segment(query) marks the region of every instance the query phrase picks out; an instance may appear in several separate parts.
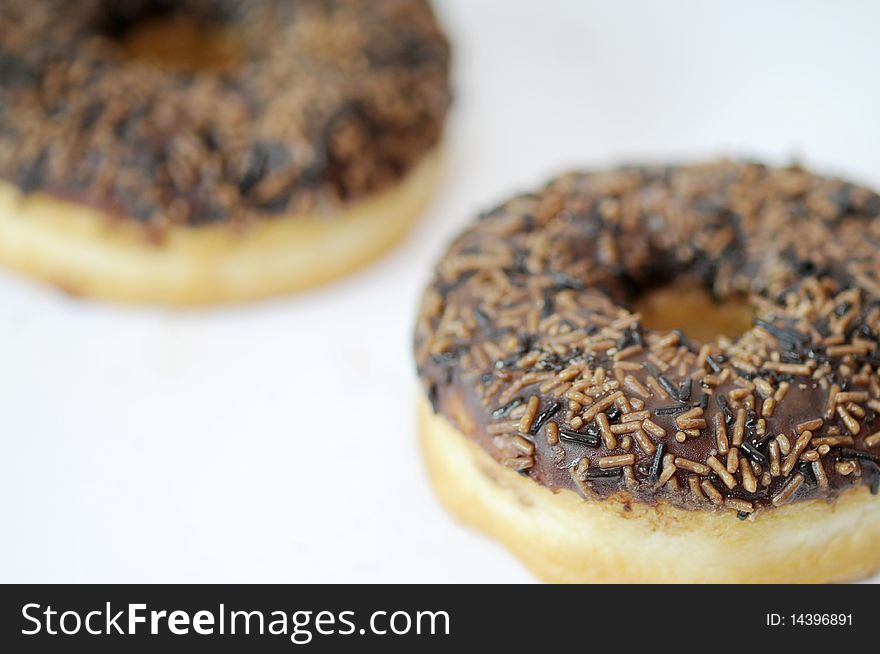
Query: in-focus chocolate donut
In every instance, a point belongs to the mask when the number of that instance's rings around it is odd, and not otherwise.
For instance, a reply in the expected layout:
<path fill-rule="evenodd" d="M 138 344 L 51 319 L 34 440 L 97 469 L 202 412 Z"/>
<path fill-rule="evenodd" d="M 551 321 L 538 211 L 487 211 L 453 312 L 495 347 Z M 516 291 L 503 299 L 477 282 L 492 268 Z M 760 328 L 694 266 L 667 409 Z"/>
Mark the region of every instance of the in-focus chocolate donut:
<path fill-rule="evenodd" d="M 449 48 L 425 0 L 389 0 L 381 2 L 188 0 L 184 2 L 149 0 L 67 2 L 63 0 L 10 0 L 0 5 L 0 178 L 25 197 L 37 193 L 69 205 L 91 208 L 120 222 L 142 225 L 158 241 L 173 227 L 229 226 L 235 229 L 291 216 L 324 217 L 327 221 L 357 203 L 397 189 L 429 159 L 439 142 L 450 96 L 448 80 Z M 218 60 L 196 69 L 157 64 L 132 52 L 130 34 L 160 18 L 170 24 L 180 18 L 194 22 L 223 41 Z"/>
<path fill-rule="evenodd" d="M 559 177 L 537 193 L 519 196 L 484 214 L 450 246 L 424 296 L 416 329 L 415 352 L 424 390 L 437 415 L 502 465 L 552 491 L 572 490 L 589 502 L 613 497 L 627 505 L 664 506 L 759 521 L 781 507 L 817 499 L 827 502 L 863 486 L 876 496 L 880 482 L 880 196 L 863 186 L 814 175 L 798 167 L 770 168 L 755 163 L 723 162 L 683 167 L 638 167 Z M 754 311 L 754 325 L 740 336 L 697 345 L 682 331 L 648 330 L 631 306 L 646 289 L 684 279 L 702 285 L 720 301 L 746 294 Z M 880 512 L 869 519 L 880 537 Z"/>

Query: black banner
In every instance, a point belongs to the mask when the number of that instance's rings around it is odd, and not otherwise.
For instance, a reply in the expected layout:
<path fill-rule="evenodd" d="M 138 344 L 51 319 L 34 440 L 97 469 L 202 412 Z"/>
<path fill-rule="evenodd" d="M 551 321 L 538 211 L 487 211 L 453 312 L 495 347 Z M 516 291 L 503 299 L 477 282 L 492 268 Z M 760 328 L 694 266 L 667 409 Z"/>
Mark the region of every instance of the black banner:
<path fill-rule="evenodd" d="M 448 651 L 451 646 L 491 644 L 493 651 L 566 646 L 590 648 L 618 643 L 630 647 L 697 647 L 711 651 L 726 645 L 750 649 L 758 644 L 786 646 L 827 644 L 839 647 L 874 640 L 880 597 L 877 586 L 385 586 L 320 585 L 310 586 L 128 586 L 27 585 L 0 587 L 0 652 L 82 651 L 99 652 L 160 652 L 193 651 L 230 652 L 337 651 L 379 646 L 384 651 Z"/>

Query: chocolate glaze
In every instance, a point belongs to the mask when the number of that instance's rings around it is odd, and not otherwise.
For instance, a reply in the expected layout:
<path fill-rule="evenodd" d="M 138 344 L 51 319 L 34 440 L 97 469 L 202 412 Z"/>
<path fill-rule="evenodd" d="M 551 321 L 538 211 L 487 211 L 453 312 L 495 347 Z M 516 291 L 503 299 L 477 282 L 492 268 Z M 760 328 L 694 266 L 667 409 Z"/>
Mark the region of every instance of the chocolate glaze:
<path fill-rule="evenodd" d="M 732 508 L 743 518 L 760 509 L 815 497 L 832 498 L 853 485 L 867 483 L 877 492 L 880 456 L 880 351 L 880 196 L 868 189 L 839 180 L 818 177 L 798 167 L 771 169 L 756 163 L 724 162 L 696 166 L 626 169 L 561 176 L 537 193 L 516 197 L 485 214 L 450 246 L 423 298 L 414 340 L 419 375 L 436 410 L 498 460 L 551 489 L 570 488 L 591 499 L 618 493 L 640 502 L 666 501 L 683 508 Z M 684 333 L 648 331 L 629 307 L 642 290 L 682 277 L 701 283 L 719 300 L 745 293 L 756 312 L 755 326 L 740 337 L 702 345 L 690 343 Z M 633 453 L 634 464 L 602 469 L 600 458 Z M 640 430 L 629 430 L 628 414 L 639 416 Z M 602 431 L 618 430 L 613 444 Z M 677 419 L 694 430 L 686 436 Z M 739 433 L 742 441 L 727 464 Z"/>
<path fill-rule="evenodd" d="M 325 212 L 394 184 L 438 143 L 450 97 L 448 82 L 449 48 L 426 0 L 397 0 L 341 2 L 330 0 L 189 0 L 178 2 L 163 0 L 38 0 L 4 0 L 0 5 L 0 177 L 27 193 L 40 191 L 155 226 L 247 221 L 294 213 Z M 241 40 L 241 60 L 233 69 L 176 70 L 128 56 L 123 37 L 144 20 L 173 14 L 185 15 L 202 24 L 228 29 Z"/>

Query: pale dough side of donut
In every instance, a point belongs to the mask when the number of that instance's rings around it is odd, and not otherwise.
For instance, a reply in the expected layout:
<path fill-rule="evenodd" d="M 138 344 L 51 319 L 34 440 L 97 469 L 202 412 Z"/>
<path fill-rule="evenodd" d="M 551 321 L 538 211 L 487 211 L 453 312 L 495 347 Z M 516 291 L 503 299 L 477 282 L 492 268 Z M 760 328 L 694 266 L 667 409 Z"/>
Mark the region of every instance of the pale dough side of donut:
<path fill-rule="evenodd" d="M 331 216 L 286 216 L 270 219 L 237 231 L 225 225 L 170 228 L 161 244 L 150 240 L 142 227 L 131 220 L 113 221 L 97 210 L 35 194 L 23 196 L 13 185 L 0 182 L 0 264 L 60 287 L 71 293 L 117 301 L 177 305 L 192 305 L 250 300 L 286 293 L 328 282 L 378 257 L 403 237 L 432 195 L 441 167 L 440 152 L 432 152 L 395 186 Z"/>
<path fill-rule="evenodd" d="M 433 413 L 426 399 L 420 399 L 418 408 L 422 446 L 433 485 L 442 503 L 458 518 L 503 543 L 540 578 L 548 582 L 597 583 L 798 583 L 840 581 L 865 577 L 880 567 L 880 497 L 872 496 L 864 484 L 844 492 L 836 501 L 810 500 L 764 511 L 743 522 L 731 511 L 690 511 L 663 504 L 655 507 L 633 502 L 628 511 L 619 497 L 587 502 L 570 489 L 554 492 L 500 464 L 441 416 Z"/>

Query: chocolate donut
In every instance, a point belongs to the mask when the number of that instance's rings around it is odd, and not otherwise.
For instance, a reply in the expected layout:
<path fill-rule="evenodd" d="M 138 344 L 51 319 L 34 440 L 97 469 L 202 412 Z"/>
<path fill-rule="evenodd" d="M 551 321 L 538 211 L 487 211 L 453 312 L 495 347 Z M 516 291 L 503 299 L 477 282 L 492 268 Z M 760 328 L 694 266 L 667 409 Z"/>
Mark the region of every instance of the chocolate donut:
<path fill-rule="evenodd" d="M 389 0 L 378 3 L 320 0 L 239 2 L 231 0 L 147 0 L 66 2 L 62 0 L 9 0 L 0 6 L 0 236 L 0 261 L 78 292 L 122 299 L 190 302 L 239 299 L 285 291 L 327 279 L 380 252 L 400 236 L 428 195 L 449 98 L 449 48 L 426 0 Z M 189 53 L 172 60 L 160 54 L 190 40 Z M 181 36 L 180 25 L 197 25 L 198 33 Z"/>
<path fill-rule="evenodd" d="M 516 197 L 484 215 L 450 246 L 423 298 L 415 338 L 416 359 L 426 398 L 422 434 L 429 465 L 440 495 L 455 512 L 502 540 L 544 579 L 590 581 L 823 581 L 864 575 L 880 566 L 880 477 L 880 196 L 863 186 L 814 175 L 799 167 L 769 168 L 756 163 L 724 162 L 680 167 L 640 167 L 562 176 L 537 193 Z M 700 285 L 719 302 L 747 297 L 755 319 L 741 336 L 695 343 L 686 334 L 703 317 L 690 315 L 681 330 L 649 330 L 632 305 L 651 288 L 682 281 Z"/>

